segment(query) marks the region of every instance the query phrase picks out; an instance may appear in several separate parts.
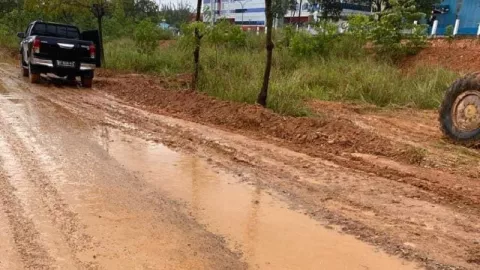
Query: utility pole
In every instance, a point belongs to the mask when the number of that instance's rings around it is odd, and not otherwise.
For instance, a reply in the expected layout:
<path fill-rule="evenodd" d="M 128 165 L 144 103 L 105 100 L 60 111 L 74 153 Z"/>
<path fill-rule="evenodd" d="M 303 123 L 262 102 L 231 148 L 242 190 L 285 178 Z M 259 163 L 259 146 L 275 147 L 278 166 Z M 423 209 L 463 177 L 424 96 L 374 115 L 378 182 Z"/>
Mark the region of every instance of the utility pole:
<path fill-rule="evenodd" d="M 242 26 L 244 23 L 244 17 L 245 9 L 244 7 L 247 2 L 252 1 L 250 0 L 246 0 L 242 1 L 236 0 L 236 2 L 237 2 L 241 5 L 242 9 Z"/>

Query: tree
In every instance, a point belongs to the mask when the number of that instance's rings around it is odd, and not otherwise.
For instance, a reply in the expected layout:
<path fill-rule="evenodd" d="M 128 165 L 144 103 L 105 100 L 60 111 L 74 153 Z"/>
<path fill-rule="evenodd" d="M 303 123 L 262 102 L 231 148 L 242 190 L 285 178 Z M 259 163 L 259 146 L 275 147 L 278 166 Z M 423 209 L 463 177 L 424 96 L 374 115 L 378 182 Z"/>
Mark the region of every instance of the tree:
<path fill-rule="evenodd" d="M 340 1 L 338 0 L 309 0 L 310 5 L 318 5 L 320 8 L 320 12 L 322 19 L 326 20 L 329 19 L 336 21 L 339 19 L 342 12 L 343 8 Z M 377 0 L 380 1 L 385 1 L 383 0 Z"/>
<path fill-rule="evenodd" d="M 295 0 L 289 0 L 288 10 L 292 12 L 292 15 L 289 22 L 291 22 L 291 18 L 295 17 L 295 12 L 296 14 L 298 2 Z"/>
<path fill-rule="evenodd" d="M 191 6 L 187 3 L 181 2 L 177 4 L 176 5 L 172 3 L 168 4 L 163 4 L 160 9 L 160 13 L 163 19 L 168 23 L 178 28 L 184 23 L 186 23 L 189 21 L 191 12 Z"/>
<path fill-rule="evenodd" d="M 0 14 L 2 13 L 6 13 L 10 12 L 15 9 L 20 10 L 23 6 L 23 0 L 0 0 Z"/>
<path fill-rule="evenodd" d="M 267 53 L 263 80 L 262 87 L 257 99 L 257 103 L 264 107 L 267 107 L 268 90 L 271 70 L 274 44 L 272 40 L 273 13 L 272 8 L 272 0 L 265 0 L 266 25 L 267 29 L 266 38 L 266 49 Z"/>
<path fill-rule="evenodd" d="M 68 4 L 72 6 L 76 5 L 90 11 L 97 20 L 99 35 L 99 41 L 101 61 L 104 65 L 105 62 L 104 52 L 103 39 L 103 19 L 107 12 L 108 8 L 109 10 L 110 1 L 104 0 L 64 0 L 63 2 Z"/>
<path fill-rule="evenodd" d="M 426 14 L 430 14 L 432 11 L 432 7 L 436 4 L 438 4 L 442 2 L 441 0 L 415 0 L 416 4 L 418 11 L 419 11 Z"/>
<path fill-rule="evenodd" d="M 157 3 L 151 0 L 136 0 L 134 6 L 135 13 L 135 17 L 140 19 L 141 20 L 145 19 L 147 17 L 151 18 L 156 17 L 159 13 L 159 7 Z"/>
<path fill-rule="evenodd" d="M 272 7 L 272 11 L 274 15 L 274 19 L 275 18 L 280 22 L 280 26 L 283 25 L 284 19 L 285 14 L 290 10 L 296 10 L 296 4 L 297 4 L 296 0 L 273 0 Z"/>
<path fill-rule="evenodd" d="M 419 20 L 424 14 L 417 11 L 415 0 L 390 0 L 391 7 L 382 12 L 379 20 L 372 23 L 370 27 L 371 31 L 369 39 L 373 41 L 374 48 L 375 48 L 378 55 L 389 57 L 394 60 L 397 60 L 405 54 L 413 54 L 417 52 L 419 48 L 425 45 L 425 36 L 422 32 L 426 29 L 421 29 L 425 27 L 425 26 L 413 24 L 415 20 Z M 408 35 L 404 35 L 406 31 L 412 33 Z"/>
<path fill-rule="evenodd" d="M 320 3 L 321 12 L 321 16 L 324 20 L 329 19 L 336 21 L 339 19 L 343 8 L 339 0 L 321 0 Z"/>
<path fill-rule="evenodd" d="M 389 4 L 388 0 L 372 0 L 372 11 L 375 12 L 380 13 L 387 9 L 388 6 L 389 8 Z"/>
<path fill-rule="evenodd" d="M 297 25 L 301 24 L 300 23 L 301 14 L 302 8 L 302 0 L 300 0 L 298 11 L 298 18 Z"/>
<path fill-rule="evenodd" d="M 199 71 L 200 67 L 200 62 L 199 64 L 200 56 L 200 50 L 202 35 L 200 32 L 199 26 L 197 24 L 194 31 L 195 35 L 195 47 L 193 55 L 194 55 L 194 73 L 192 79 L 192 89 L 195 90 L 197 89 Z M 196 24 L 200 23 L 201 16 L 201 12 L 202 0 L 197 0 L 196 19 Z"/>

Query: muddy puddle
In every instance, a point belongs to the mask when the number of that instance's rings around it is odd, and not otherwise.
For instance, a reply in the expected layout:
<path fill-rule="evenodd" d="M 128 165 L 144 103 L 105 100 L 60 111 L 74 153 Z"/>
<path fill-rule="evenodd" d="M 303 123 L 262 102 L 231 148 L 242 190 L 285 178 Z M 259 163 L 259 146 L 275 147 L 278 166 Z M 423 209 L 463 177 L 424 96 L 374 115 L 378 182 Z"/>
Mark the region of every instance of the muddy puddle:
<path fill-rule="evenodd" d="M 389 269 L 419 269 L 413 264 L 388 255 L 376 248 L 335 230 L 326 228 L 302 213 L 292 210 L 274 194 L 268 193 L 257 186 L 245 183 L 228 174 L 217 172 L 201 159 L 175 152 L 160 144 L 149 142 L 125 135 L 115 130 L 109 130 L 103 133 L 99 141 L 108 153 L 126 168 L 136 174 L 142 179 L 174 199 L 187 205 L 187 214 L 191 215 L 209 231 L 225 238 L 230 248 L 240 253 L 252 269 Z"/>

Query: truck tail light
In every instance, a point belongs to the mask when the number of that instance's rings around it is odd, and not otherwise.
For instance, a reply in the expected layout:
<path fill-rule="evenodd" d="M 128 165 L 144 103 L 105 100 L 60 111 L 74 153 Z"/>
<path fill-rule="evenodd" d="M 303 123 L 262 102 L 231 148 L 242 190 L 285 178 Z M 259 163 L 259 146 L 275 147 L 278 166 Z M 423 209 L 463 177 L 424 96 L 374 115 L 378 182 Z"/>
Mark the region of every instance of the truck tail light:
<path fill-rule="evenodd" d="M 41 43 L 40 39 L 36 38 L 35 38 L 33 42 L 33 44 L 32 49 L 34 53 L 40 53 L 40 47 Z"/>
<path fill-rule="evenodd" d="M 91 44 L 89 48 L 90 56 L 91 59 L 95 59 L 96 55 L 96 49 L 95 45 Z"/>

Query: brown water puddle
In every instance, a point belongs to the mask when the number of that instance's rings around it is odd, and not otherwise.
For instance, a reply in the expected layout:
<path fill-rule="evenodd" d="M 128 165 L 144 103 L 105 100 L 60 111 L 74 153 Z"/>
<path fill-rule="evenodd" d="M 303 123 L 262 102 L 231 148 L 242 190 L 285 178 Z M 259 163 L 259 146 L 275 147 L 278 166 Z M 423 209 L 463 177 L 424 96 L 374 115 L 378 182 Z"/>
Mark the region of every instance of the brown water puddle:
<path fill-rule="evenodd" d="M 233 176 L 216 172 L 204 161 L 194 157 L 174 152 L 162 145 L 149 142 L 125 135 L 113 130 L 103 133 L 100 140 L 109 154 L 128 169 L 137 173 L 146 181 L 168 194 L 173 199 L 187 203 L 188 212 L 211 232 L 224 237 L 232 250 L 239 251 L 252 269 L 376 269 L 417 269 L 416 265 L 388 255 L 377 249 L 352 237 L 324 227 L 304 214 L 289 209 L 287 204 L 256 186 L 241 182 Z"/>

